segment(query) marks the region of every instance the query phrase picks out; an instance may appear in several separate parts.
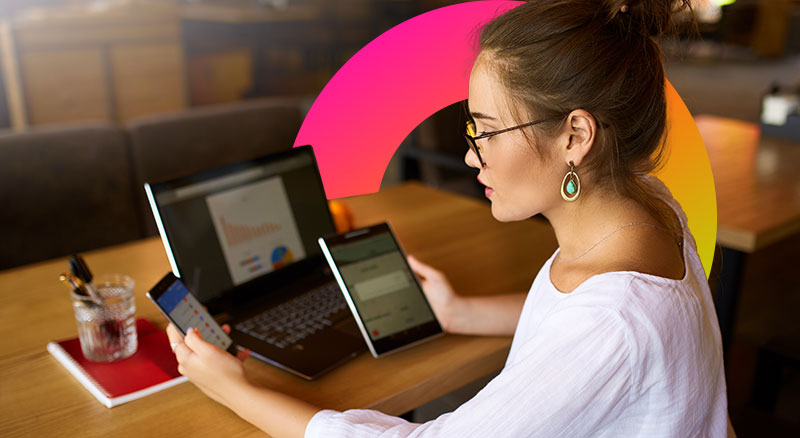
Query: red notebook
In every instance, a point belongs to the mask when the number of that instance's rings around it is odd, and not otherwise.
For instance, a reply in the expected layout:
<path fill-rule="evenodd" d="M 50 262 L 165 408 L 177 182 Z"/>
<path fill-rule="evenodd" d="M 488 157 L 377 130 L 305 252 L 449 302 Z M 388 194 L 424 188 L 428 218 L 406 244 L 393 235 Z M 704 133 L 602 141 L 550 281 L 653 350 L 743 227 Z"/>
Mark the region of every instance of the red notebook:
<path fill-rule="evenodd" d="M 186 381 L 187 379 L 178 373 L 176 361 L 165 332 L 143 318 L 138 318 L 136 322 L 138 341 L 138 348 L 136 353 L 130 357 L 122 360 L 107 363 L 91 362 L 84 357 L 77 337 L 65 340 L 50 342 L 46 349 L 103 404 L 109 408 L 140 398 Z"/>

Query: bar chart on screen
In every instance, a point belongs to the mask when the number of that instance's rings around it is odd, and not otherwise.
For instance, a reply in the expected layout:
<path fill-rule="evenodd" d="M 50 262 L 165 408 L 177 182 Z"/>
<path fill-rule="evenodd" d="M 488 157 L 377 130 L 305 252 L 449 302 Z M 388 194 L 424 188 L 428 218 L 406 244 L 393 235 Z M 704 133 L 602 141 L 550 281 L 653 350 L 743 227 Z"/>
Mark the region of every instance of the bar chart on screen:
<path fill-rule="evenodd" d="M 237 225 L 229 223 L 223 215 L 219 219 L 227 244 L 232 247 L 245 242 L 280 231 L 282 228 L 280 224 L 272 223 L 263 223 L 256 226 L 242 225 Z"/>
<path fill-rule="evenodd" d="M 275 177 L 211 195 L 206 200 L 220 246 L 224 255 L 232 281 L 237 285 L 279 268 L 292 261 L 306 256 L 281 177 Z"/>

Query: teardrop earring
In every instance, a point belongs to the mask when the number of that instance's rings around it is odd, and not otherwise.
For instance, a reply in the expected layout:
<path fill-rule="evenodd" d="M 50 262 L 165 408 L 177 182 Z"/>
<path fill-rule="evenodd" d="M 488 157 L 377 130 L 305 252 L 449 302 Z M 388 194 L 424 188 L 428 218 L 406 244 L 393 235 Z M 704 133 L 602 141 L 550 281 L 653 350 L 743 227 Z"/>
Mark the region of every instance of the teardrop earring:
<path fill-rule="evenodd" d="M 579 176 L 574 170 L 574 161 L 569 161 L 570 169 L 562 180 L 561 189 L 561 195 L 564 200 L 570 202 L 577 200 L 581 192 L 581 185 Z"/>

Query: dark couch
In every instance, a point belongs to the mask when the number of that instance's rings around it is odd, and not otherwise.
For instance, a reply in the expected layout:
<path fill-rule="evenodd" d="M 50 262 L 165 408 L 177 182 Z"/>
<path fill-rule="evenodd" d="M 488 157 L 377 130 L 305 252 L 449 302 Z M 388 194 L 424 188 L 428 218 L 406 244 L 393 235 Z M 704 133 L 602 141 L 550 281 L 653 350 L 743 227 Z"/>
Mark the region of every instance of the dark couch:
<path fill-rule="evenodd" d="M 3 269 L 128 241 L 155 234 L 155 227 L 149 207 L 145 201 L 143 184 L 247 159 L 292 147 L 303 118 L 302 102 L 296 99 L 269 98 L 192 109 L 138 119 L 124 126 L 102 123 L 84 123 L 33 129 L 23 132 L 0 132 L 0 265 Z"/>

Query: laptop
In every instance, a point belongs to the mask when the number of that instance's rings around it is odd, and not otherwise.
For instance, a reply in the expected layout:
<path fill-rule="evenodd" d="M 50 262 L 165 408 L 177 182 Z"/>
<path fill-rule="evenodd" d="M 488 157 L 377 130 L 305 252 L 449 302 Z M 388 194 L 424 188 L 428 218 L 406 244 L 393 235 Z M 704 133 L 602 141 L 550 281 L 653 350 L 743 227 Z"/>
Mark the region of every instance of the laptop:
<path fill-rule="evenodd" d="M 180 278 L 219 322 L 230 324 L 232 341 L 251 350 L 253 356 L 310 381 L 366 350 L 355 321 L 319 247 L 317 238 L 336 233 L 311 145 L 301 146 L 287 151 L 155 183 L 146 183 L 145 188 L 173 273 Z"/>

